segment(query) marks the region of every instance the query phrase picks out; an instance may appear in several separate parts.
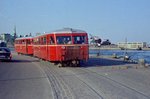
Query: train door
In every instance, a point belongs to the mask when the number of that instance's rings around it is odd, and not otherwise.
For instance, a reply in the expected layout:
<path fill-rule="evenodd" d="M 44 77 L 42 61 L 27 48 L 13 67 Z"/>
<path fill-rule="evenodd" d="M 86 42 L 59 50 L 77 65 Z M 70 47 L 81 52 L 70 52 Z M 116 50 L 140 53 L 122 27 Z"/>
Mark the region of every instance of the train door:
<path fill-rule="evenodd" d="M 25 46 L 26 48 L 26 42 L 23 38 L 22 43 L 22 49 L 21 50 L 23 54 L 25 54 L 26 50 Z"/>
<path fill-rule="evenodd" d="M 49 35 L 48 37 L 47 44 L 47 59 L 50 61 L 55 61 L 56 57 L 56 50 L 55 45 L 54 36 L 53 35 Z"/>
<path fill-rule="evenodd" d="M 25 42 L 25 54 L 28 54 L 28 39 L 26 39 Z"/>
<path fill-rule="evenodd" d="M 46 61 L 47 59 L 47 47 L 46 40 L 46 36 L 44 36 L 43 39 L 43 44 L 42 53 L 40 54 L 43 54 L 43 57 Z"/>
<path fill-rule="evenodd" d="M 49 38 L 48 34 L 46 37 L 46 54 L 47 52 L 46 56 L 46 60 L 48 60 L 48 53 L 49 55 L 48 50 Z"/>

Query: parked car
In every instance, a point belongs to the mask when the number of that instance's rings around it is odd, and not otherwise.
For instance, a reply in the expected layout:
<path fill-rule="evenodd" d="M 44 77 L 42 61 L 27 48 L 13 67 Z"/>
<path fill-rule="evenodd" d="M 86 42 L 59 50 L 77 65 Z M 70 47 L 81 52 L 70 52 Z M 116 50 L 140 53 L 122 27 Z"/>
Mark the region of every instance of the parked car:
<path fill-rule="evenodd" d="M 0 47 L 0 60 L 6 60 L 11 61 L 12 57 L 10 49 L 6 47 Z"/>

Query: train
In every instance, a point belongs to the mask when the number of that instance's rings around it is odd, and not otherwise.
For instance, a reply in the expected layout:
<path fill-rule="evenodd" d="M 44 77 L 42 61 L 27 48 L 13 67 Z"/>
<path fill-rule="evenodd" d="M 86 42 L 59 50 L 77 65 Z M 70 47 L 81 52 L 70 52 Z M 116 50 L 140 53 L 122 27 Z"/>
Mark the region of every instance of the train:
<path fill-rule="evenodd" d="M 21 38 L 16 38 L 15 41 L 15 51 L 19 54 L 33 55 L 33 37 L 23 37 Z"/>
<path fill-rule="evenodd" d="M 89 58 L 89 52 L 88 35 L 86 31 L 81 30 L 69 28 L 65 28 L 57 30 L 48 33 L 44 33 L 44 34 L 33 37 L 28 37 L 16 38 L 15 41 L 15 51 L 19 54 L 24 54 L 33 56 L 44 60 L 52 62 L 60 66 L 60 67 L 69 66 L 80 66 L 80 62 L 84 60 L 87 61 Z"/>

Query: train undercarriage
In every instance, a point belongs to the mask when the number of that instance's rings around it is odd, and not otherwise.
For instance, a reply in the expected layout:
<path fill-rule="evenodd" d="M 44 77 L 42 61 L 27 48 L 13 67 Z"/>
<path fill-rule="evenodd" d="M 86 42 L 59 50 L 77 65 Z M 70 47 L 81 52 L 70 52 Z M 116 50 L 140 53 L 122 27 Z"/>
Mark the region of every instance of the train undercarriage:
<path fill-rule="evenodd" d="M 81 65 L 80 62 L 81 64 L 80 60 L 70 60 L 66 61 L 56 62 L 54 64 L 58 66 L 59 67 L 77 67 Z"/>

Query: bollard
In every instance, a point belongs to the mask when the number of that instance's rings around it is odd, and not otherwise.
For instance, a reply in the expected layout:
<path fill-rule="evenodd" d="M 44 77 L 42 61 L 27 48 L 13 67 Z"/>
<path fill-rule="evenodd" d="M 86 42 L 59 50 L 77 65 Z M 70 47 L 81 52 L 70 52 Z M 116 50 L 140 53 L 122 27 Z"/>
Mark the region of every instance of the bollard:
<path fill-rule="evenodd" d="M 112 58 L 117 58 L 117 54 L 115 53 L 113 53 L 112 56 Z"/>
<path fill-rule="evenodd" d="M 127 61 L 131 58 L 127 55 L 124 56 L 124 61 Z"/>
<path fill-rule="evenodd" d="M 138 62 L 140 66 L 145 66 L 145 60 L 143 59 L 139 59 Z"/>
<path fill-rule="evenodd" d="M 100 56 L 100 53 L 97 53 L 97 56 Z"/>

